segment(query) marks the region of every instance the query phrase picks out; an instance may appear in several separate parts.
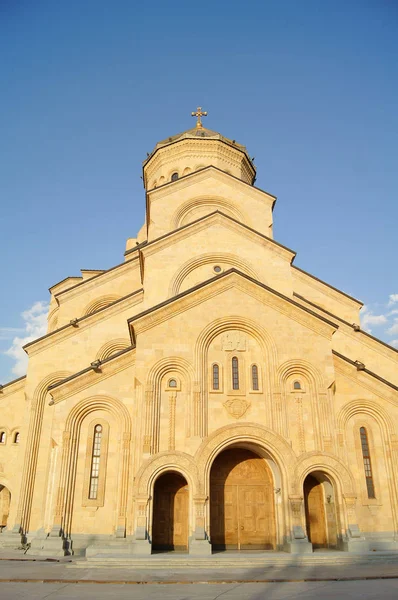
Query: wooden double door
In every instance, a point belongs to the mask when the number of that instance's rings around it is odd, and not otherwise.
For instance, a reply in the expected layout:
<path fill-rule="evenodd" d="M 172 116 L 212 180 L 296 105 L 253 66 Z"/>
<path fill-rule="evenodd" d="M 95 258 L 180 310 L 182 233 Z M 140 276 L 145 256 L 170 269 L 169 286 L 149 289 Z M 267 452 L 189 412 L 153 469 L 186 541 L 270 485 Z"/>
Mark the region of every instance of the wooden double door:
<path fill-rule="evenodd" d="M 223 452 L 216 459 L 212 467 L 210 480 L 211 490 L 210 498 L 211 540 L 214 549 L 275 549 L 275 518 L 273 484 L 271 472 L 265 461 L 249 450 L 241 449 L 231 449 Z"/>
<path fill-rule="evenodd" d="M 186 551 L 188 548 L 188 511 L 189 495 L 187 482 L 180 474 L 173 472 L 168 472 L 161 476 L 155 483 L 152 534 L 152 546 L 154 550 L 163 551 Z"/>

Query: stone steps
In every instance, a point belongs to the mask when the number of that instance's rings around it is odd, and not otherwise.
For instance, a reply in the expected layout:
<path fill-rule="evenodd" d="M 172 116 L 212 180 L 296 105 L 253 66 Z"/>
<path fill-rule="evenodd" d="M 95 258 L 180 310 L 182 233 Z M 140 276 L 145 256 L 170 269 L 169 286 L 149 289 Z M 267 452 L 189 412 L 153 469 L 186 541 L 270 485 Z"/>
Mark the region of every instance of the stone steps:
<path fill-rule="evenodd" d="M 398 552 L 382 552 L 362 554 L 357 554 L 338 552 L 331 552 L 308 555 L 297 556 L 279 553 L 256 556 L 257 555 L 216 555 L 201 558 L 179 555 L 160 556 L 154 555 L 144 557 L 109 554 L 104 553 L 73 562 L 68 568 L 123 568 L 127 567 L 141 569 L 160 569 L 199 568 L 203 569 L 232 568 L 245 569 L 267 567 L 302 567 L 313 566 L 375 564 L 398 564 Z"/>

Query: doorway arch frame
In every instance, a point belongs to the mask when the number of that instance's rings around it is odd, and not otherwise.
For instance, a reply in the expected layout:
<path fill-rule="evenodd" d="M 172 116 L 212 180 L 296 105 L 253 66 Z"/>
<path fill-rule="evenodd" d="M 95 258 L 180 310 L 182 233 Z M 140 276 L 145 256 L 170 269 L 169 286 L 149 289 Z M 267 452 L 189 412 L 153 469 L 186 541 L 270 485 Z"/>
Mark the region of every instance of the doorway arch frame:
<path fill-rule="evenodd" d="M 288 502 L 289 492 L 289 474 L 293 472 L 297 461 L 297 457 L 289 444 L 279 435 L 265 427 L 252 423 L 240 423 L 230 426 L 226 426 L 211 434 L 202 444 L 196 453 L 195 458 L 199 473 L 202 477 L 203 495 L 207 499 L 205 509 L 205 528 L 208 538 L 211 539 L 210 522 L 210 474 L 215 458 L 225 450 L 234 447 L 246 448 L 266 460 L 271 470 L 274 482 L 274 500 L 276 541 L 276 550 L 281 550 L 284 545 L 285 538 L 289 535 L 291 526 Z M 280 481 L 280 486 L 275 484 Z"/>
<path fill-rule="evenodd" d="M 332 546 L 337 548 L 341 539 L 341 519 L 340 517 L 341 511 L 339 506 L 335 479 L 328 474 L 325 469 L 315 468 L 306 474 L 303 480 L 302 484 L 304 507 L 305 530 L 308 534 L 308 529 L 306 505 L 307 499 L 305 489 L 305 483 L 308 477 L 312 477 L 314 479 L 322 486 L 323 502 L 323 515 L 326 539 L 326 548 L 331 547 L 330 540 L 330 528 L 327 517 L 326 510 L 326 505 L 330 503 L 327 499 L 325 484 L 326 482 L 331 488 L 331 499 L 333 499 L 336 540 L 336 544 Z M 313 544 L 313 540 L 308 536 L 309 541 Z M 320 476 L 325 479 L 323 481 L 318 477 Z"/>
<path fill-rule="evenodd" d="M 148 530 L 150 545 L 152 550 L 153 546 L 153 526 L 155 502 L 155 489 L 157 481 L 162 477 L 168 474 L 178 474 L 184 479 L 188 488 L 187 524 L 187 550 L 189 550 L 189 542 L 192 530 L 192 507 L 193 503 L 192 488 L 192 483 L 187 474 L 178 468 L 171 467 L 169 468 L 165 468 L 158 472 L 152 480 L 151 491 L 149 502 L 149 526 Z"/>
<path fill-rule="evenodd" d="M 171 452 L 166 450 L 165 452 L 152 456 L 142 465 L 137 474 L 135 480 L 135 487 L 137 491 L 134 497 L 134 526 L 133 530 L 139 540 L 145 540 L 152 545 L 153 506 L 155 483 L 158 478 L 167 472 L 175 472 L 184 477 L 187 482 L 189 490 L 188 527 L 188 540 L 191 537 L 195 526 L 194 509 L 194 501 L 200 487 L 197 466 L 193 457 L 183 452 L 177 451 Z"/>

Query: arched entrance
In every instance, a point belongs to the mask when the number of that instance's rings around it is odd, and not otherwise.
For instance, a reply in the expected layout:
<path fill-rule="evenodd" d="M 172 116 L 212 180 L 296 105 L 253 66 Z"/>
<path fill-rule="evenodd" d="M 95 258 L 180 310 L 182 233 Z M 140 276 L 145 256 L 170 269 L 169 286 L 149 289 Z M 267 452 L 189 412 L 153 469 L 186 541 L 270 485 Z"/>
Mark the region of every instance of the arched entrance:
<path fill-rule="evenodd" d="M 239 448 L 232 448 L 224 451 L 216 457 L 211 469 L 210 480 L 210 530 L 213 549 L 275 549 L 275 516 L 273 482 L 271 471 L 265 460 L 250 450 Z"/>
<path fill-rule="evenodd" d="M 10 508 L 11 495 L 9 489 L 4 486 L 0 484 L 0 531 L 7 526 L 7 522 Z"/>
<path fill-rule="evenodd" d="M 336 514 L 333 485 L 329 478 L 322 472 L 313 472 L 307 476 L 304 482 L 304 496 L 307 534 L 309 540 L 312 544 L 314 549 L 319 548 L 332 548 L 337 547 L 337 531 Z"/>
<path fill-rule="evenodd" d="M 152 546 L 153 550 L 164 551 L 186 551 L 188 548 L 188 514 L 189 494 L 187 481 L 181 474 L 174 472 L 167 472 L 162 475 L 156 480 L 154 490 L 153 518 L 152 533 Z"/>

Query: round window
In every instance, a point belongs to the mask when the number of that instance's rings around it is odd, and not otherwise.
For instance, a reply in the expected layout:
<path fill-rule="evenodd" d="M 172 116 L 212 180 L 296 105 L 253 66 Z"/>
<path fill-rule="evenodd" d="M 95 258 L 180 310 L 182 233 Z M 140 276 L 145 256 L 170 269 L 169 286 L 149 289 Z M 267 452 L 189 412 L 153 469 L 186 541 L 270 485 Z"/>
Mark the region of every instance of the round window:
<path fill-rule="evenodd" d="M 223 270 L 222 269 L 221 266 L 217 265 L 213 267 L 214 272 L 219 273 Z"/>

